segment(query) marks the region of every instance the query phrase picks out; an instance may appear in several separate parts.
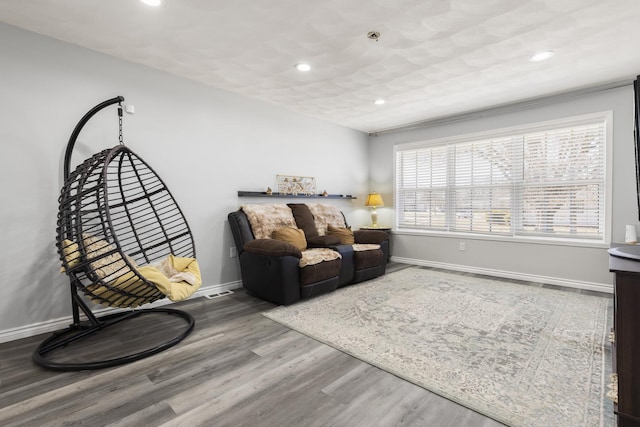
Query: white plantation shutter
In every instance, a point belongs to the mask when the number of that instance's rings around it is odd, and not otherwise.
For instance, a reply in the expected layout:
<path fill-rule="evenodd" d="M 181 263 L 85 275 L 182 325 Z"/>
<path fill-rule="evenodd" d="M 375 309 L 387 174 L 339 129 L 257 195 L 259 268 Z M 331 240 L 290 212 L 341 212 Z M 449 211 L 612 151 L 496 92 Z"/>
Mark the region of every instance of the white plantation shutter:
<path fill-rule="evenodd" d="M 517 233 L 522 235 L 533 234 L 551 234 L 559 236 L 574 237 L 602 238 L 604 233 L 605 147 L 606 132 L 604 119 L 599 122 L 525 134 L 523 146 L 523 175 L 521 189 L 518 193 L 522 209 Z"/>
<path fill-rule="evenodd" d="M 450 231 L 504 234 L 510 234 L 510 222 L 513 186 L 512 154 L 513 146 L 513 141 L 511 137 L 460 143 L 451 146 L 451 152 L 454 168 L 450 183 L 450 194 L 452 215 L 449 228 Z"/>
<path fill-rule="evenodd" d="M 447 147 L 424 148 L 400 153 L 397 158 L 398 178 L 398 190 L 399 216 L 398 221 L 405 226 L 412 227 L 442 230 L 446 229 L 446 219 L 444 215 L 446 208 L 447 162 Z"/>
<path fill-rule="evenodd" d="M 603 241 L 605 224 L 606 115 L 570 120 L 552 126 L 523 128 L 491 138 L 396 147 L 396 200 L 398 228 L 419 229 L 510 236 L 535 236 L 581 238 Z"/>

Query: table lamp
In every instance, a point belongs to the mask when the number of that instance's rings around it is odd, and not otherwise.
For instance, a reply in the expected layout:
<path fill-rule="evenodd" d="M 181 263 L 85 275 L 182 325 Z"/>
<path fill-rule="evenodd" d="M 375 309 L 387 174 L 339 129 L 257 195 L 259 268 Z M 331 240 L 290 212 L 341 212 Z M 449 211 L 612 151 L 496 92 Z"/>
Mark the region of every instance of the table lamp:
<path fill-rule="evenodd" d="M 368 195 L 365 205 L 367 207 L 372 207 L 373 209 L 371 214 L 372 224 L 373 228 L 377 226 L 377 222 L 378 216 L 376 211 L 376 207 L 381 206 L 385 206 L 381 195 L 375 192 L 373 192 Z"/>

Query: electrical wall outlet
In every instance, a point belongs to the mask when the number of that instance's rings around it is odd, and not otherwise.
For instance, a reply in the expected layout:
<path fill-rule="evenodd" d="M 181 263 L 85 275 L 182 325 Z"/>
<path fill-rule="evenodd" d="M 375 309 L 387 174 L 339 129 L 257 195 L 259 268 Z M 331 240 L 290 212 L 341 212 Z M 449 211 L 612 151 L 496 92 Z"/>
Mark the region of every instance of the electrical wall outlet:
<path fill-rule="evenodd" d="M 464 242 L 460 242 L 459 245 L 459 250 L 461 251 L 465 251 L 466 249 L 466 243 Z"/>
<path fill-rule="evenodd" d="M 230 251 L 229 254 L 230 258 L 238 257 L 237 256 L 237 251 L 236 247 L 230 247 Z"/>

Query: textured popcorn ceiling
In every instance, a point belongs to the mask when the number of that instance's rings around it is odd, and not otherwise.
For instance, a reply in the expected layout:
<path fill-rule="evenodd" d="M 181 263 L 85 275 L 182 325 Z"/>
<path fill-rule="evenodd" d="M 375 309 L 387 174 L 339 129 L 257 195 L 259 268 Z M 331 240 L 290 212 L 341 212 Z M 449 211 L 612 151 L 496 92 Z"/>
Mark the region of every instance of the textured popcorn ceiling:
<path fill-rule="evenodd" d="M 640 0 L 166 0 L 166 6 L 154 9 L 134 0 L 0 0 L 0 20 L 6 23 L 211 85 L 362 131 L 383 130 L 417 122 L 606 83 L 630 80 L 640 72 Z M 529 63 L 528 58 L 536 50 L 555 49 L 555 57 L 543 63 Z M 309 62 L 313 71 L 302 74 L 292 67 L 299 62 Z M 379 42 L 369 40 L 365 35 L 372 30 L 382 33 Z M 376 98 L 385 98 L 386 105 L 373 105 Z"/>

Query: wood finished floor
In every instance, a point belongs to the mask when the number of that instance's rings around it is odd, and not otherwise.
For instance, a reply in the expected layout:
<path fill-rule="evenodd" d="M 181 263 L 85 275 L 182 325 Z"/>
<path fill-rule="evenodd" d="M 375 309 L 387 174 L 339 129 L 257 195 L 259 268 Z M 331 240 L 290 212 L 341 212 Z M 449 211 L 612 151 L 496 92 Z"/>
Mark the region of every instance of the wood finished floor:
<path fill-rule="evenodd" d="M 0 344 L 0 426 L 344 426 L 467 426 L 490 427 L 503 425 L 270 320 L 259 314 L 274 307 L 239 290 L 232 294 L 214 299 L 199 298 L 171 306 L 187 311 L 196 318 L 196 326 L 191 335 L 175 347 L 149 358 L 119 367 L 93 371 L 57 372 L 43 369 L 31 362 L 31 353 L 46 335 Z M 124 344 L 118 337 L 105 335 L 100 341 L 100 347 L 91 346 L 94 352 Z M 152 339 L 153 334 L 137 334 L 136 341 Z"/>

